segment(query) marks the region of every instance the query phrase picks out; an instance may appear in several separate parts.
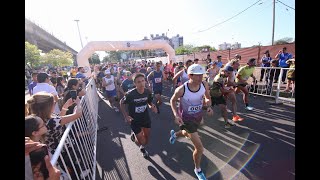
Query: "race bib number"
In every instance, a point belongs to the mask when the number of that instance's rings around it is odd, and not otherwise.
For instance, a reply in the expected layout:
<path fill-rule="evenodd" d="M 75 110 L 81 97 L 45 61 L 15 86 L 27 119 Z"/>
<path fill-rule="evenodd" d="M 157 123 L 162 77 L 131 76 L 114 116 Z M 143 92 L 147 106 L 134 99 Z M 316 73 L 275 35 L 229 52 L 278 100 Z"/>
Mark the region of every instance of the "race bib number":
<path fill-rule="evenodd" d="M 142 106 L 136 107 L 135 108 L 135 113 L 143 113 L 146 109 L 147 105 Z"/>
<path fill-rule="evenodd" d="M 202 109 L 202 105 L 197 105 L 195 106 L 189 106 L 188 108 L 188 112 L 191 113 L 196 113 L 201 111 Z"/>
<path fill-rule="evenodd" d="M 155 83 L 161 83 L 161 78 L 155 78 Z"/>

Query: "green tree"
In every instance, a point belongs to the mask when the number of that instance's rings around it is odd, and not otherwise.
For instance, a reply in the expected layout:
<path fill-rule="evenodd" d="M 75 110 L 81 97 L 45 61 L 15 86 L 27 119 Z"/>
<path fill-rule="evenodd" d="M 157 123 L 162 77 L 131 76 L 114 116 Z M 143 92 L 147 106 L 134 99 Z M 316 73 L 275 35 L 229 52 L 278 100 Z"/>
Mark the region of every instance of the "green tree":
<path fill-rule="evenodd" d="M 41 58 L 45 64 L 50 64 L 54 66 L 69 66 L 73 64 L 73 60 L 72 55 L 70 52 L 65 52 L 58 49 L 54 49 L 47 53 Z"/>
<path fill-rule="evenodd" d="M 183 46 L 178 47 L 175 51 L 177 55 L 188 54 L 190 54 L 197 51 L 196 50 L 192 45 L 185 45 Z"/>
<path fill-rule="evenodd" d="M 287 37 L 280 39 L 274 42 L 276 43 L 274 43 L 275 45 L 288 44 L 293 42 L 293 38 Z"/>
<path fill-rule="evenodd" d="M 31 68 L 38 66 L 41 64 L 40 60 L 41 54 L 40 56 L 40 51 L 37 46 L 33 45 L 26 41 L 25 44 L 25 65 L 27 65 L 27 64 L 31 66 Z"/>
<path fill-rule="evenodd" d="M 104 56 L 102 62 L 107 63 L 105 62 L 111 61 L 109 55 L 105 55 L 107 56 Z"/>
<path fill-rule="evenodd" d="M 92 64 L 100 64 L 100 61 L 99 54 L 95 53 L 93 53 L 89 59 L 89 63 Z"/>

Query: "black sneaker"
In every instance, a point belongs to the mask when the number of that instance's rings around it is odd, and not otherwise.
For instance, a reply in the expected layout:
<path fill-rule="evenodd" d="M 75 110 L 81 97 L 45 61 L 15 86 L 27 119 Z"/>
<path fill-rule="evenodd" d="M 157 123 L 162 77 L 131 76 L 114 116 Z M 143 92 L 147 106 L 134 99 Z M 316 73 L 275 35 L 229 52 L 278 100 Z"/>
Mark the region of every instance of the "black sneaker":
<path fill-rule="evenodd" d="M 135 142 L 135 134 L 133 132 L 130 138 L 132 142 Z"/>
<path fill-rule="evenodd" d="M 140 148 L 140 152 L 141 151 L 144 158 L 148 158 L 149 156 L 148 152 L 144 149 L 146 148 Z"/>

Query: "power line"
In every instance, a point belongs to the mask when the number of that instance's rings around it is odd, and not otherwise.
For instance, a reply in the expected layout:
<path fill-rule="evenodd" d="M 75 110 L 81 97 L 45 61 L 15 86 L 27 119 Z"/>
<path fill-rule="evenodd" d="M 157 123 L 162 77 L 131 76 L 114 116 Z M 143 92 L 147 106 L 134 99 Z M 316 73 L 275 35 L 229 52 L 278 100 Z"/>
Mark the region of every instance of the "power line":
<path fill-rule="evenodd" d="M 199 30 L 197 33 L 203 32 L 208 30 L 219 25 L 224 23 L 230 20 L 244 12 L 250 8 L 255 5 L 262 0 L 259 0 L 253 4 L 237 14 L 226 20 L 212 26 L 204 30 Z"/>
<path fill-rule="evenodd" d="M 279 0 L 277 0 L 277 1 L 286 6 L 294 10 L 295 10 L 295 9 L 285 4 Z"/>

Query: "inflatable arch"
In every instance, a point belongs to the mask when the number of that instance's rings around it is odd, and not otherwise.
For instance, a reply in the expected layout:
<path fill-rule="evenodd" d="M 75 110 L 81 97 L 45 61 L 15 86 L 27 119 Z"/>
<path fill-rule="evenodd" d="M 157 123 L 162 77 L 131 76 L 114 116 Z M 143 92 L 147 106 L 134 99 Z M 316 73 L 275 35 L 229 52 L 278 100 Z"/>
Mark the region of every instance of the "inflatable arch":
<path fill-rule="evenodd" d="M 77 55 L 77 62 L 78 66 L 84 67 L 87 70 L 85 74 L 86 76 L 90 76 L 91 72 L 90 66 L 88 60 L 92 54 L 96 51 L 110 51 L 127 50 L 131 50 L 152 49 L 162 49 L 166 52 L 168 56 L 169 62 L 168 64 L 172 64 L 172 62 L 175 62 L 175 50 L 164 40 L 145 40 L 141 41 L 93 41 L 88 43 Z"/>

